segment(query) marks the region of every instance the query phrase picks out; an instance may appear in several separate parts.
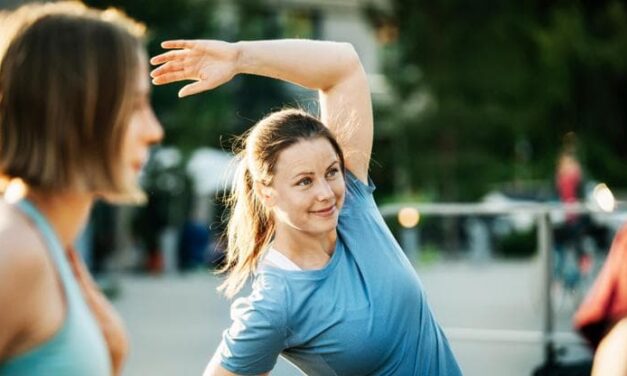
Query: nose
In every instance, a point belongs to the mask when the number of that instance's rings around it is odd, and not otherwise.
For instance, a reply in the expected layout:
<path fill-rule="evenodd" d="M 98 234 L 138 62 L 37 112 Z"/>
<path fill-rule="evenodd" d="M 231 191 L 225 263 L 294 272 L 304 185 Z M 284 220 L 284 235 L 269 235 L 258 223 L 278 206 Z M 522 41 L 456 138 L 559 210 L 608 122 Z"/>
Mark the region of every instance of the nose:
<path fill-rule="evenodd" d="M 144 134 L 144 138 L 148 144 L 155 144 L 160 143 L 164 136 L 164 132 L 161 124 L 155 114 L 152 108 L 150 108 L 147 115 L 145 119 Z"/>
<path fill-rule="evenodd" d="M 326 180 L 327 179 L 323 179 L 319 185 L 318 183 L 318 188 L 316 193 L 317 195 L 317 199 L 320 201 L 324 201 L 332 199 L 334 197 L 334 193 L 330 185 Z"/>

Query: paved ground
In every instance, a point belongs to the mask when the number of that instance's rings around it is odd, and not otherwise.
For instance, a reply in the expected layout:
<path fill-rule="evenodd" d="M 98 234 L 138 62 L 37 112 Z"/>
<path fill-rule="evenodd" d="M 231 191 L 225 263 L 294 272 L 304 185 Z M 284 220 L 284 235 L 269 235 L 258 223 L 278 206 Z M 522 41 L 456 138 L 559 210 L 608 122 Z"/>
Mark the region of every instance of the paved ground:
<path fill-rule="evenodd" d="M 532 369 L 543 361 L 542 346 L 529 331 L 540 331 L 542 327 L 541 280 L 537 262 L 493 262 L 486 264 L 474 264 L 466 262 L 440 263 L 417 269 L 436 316 L 444 328 L 465 374 L 471 376 L 530 375 Z M 229 302 L 219 297 L 215 291 L 219 279 L 207 273 L 156 277 L 125 275 L 120 278 L 122 292 L 115 304 L 126 321 L 131 337 L 132 350 L 124 375 L 200 375 L 219 341 L 221 332 L 229 323 Z M 569 332 L 573 303 L 565 299 L 556 306 L 557 326 L 558 331 Z M 281 359 L 271 375 L 282 376 L 301 374 Z M 568 354 L 571 359 L 590 356 L 582 346 L 571 345 Z M 469 332 L 467 328 L 497 330 L 507 330 L 510 332 Z"/>

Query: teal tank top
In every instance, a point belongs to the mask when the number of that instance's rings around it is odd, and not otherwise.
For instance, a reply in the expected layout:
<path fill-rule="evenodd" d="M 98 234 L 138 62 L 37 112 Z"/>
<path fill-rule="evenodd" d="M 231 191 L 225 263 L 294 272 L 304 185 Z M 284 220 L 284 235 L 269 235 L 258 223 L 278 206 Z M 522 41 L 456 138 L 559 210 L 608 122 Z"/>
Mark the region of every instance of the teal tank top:
<path fill-rule="evenodd" d="M 63 248 L 55 232 L 42 213 L 38 211 L 34 205 L 25 199 L 16 204 L 30 219 L 41 233 L 46 244 L 61 281 L 66 298 L 66 310 L 64 322 L 58 331 L 50 339 L 36 347 L 7 361 L 0 365 L 0 376 L 32 376 L 37 375 L 82 376 L 111 376 L 111 366 L 109 354 L 103 335 L 84 298 L 65 255 Z"/>

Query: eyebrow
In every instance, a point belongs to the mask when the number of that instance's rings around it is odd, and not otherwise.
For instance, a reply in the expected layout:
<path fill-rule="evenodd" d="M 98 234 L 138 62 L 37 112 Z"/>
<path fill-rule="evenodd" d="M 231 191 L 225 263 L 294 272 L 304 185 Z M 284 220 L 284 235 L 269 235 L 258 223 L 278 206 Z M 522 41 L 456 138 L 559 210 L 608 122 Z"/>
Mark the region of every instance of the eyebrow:
<path fill-rule="evenodd" d="M 299 173 L 298 173 L 293 176 L 292 179 L 299 178 L 297 177 L 304 176 L 312 175 L 315 173 L 311 171 L 304 171 Z M 329 169 L 336 164 L 339 164 L 339 160 L 337 159 L 336 159 L 325 169 L 327 170 Z"/>

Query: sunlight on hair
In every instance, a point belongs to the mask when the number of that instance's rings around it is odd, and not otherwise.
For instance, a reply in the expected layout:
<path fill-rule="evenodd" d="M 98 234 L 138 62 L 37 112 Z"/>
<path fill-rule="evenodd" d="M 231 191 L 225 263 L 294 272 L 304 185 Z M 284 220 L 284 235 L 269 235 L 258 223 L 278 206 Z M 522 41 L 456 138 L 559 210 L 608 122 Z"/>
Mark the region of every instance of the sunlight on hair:
<path fill-rule="evenodd" d="M 9 203 L 15 203 L 22 199 L 26 195 L 27 191 L 27 187 L 21 179 L 16 178 L 11 180 L 8 184 L 4 193 L 4 199 Z"/>
<path fill-rule="evenodd" d="M 137 37 L 145 35 L 146 31 L 146 26 L 142 23 L 136 21 L 132 19 L 128 18 L 124 12 L 116 8 L 108 8 L 101 13 L 100 18 L 105 21 L 122 25 L 133 35 Z"/>

